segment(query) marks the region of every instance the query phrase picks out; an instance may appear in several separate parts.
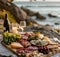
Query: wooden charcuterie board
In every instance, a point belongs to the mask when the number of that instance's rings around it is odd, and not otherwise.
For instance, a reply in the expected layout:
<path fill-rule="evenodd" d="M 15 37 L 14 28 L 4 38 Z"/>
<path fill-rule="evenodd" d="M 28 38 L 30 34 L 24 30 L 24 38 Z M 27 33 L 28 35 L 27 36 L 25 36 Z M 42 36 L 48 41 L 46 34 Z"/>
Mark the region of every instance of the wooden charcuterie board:
<path fill-rule="evenodd" d="M 13 49 L 12 49 L 2 41 L 1 44 L 6 48 L 19 57 L 20 55 Z"/>

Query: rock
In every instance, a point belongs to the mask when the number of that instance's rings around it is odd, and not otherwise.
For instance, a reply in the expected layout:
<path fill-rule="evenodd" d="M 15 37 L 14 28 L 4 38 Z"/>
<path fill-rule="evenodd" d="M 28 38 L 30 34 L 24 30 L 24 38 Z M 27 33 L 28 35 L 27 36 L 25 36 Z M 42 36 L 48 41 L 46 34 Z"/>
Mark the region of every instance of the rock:
<path fill-rule="evenodd" d="M 59 23 L 54 23 L 55 25 L 59 25 Z"/>
<path fill-rule="evenodd" d="M 48 15 L 49 17 L 53 17 L 56 18 L 57 16 L 49 13 Z"/>
<path fill-rule="evenodd" d="M 51 29 L 52 29 L 51 25 L 45 25 L 46 28 L 50 30 Z"/>
<path fill-rule="evenodd" d="M 37 12 L 33 11 L 29 9 L 27 9 L 23 7 L 20 8 L 23 10 L 27 13 L 27 15 L 31 16 L 35 16 Z"/>
<path fill-rule="evenodd" d="M 60 34 L 56 33 L 53 29 L 52 31 L 52 28 L 49 28 L 45 26 L 40 26 L 36 27 L 28 28 L 32 30 L 30 31 L 37 31 L 45 35 L 46 36 L 48 36 L 50 38 L 54 38 L 55 37 L 59 39 L 60 38 Z M 27 28 L 27 30 L 28 30 L 28 29 Z"/>
<path fill-rule="evenodd" d="M 43 20 L 47 18 L 43 16 L 39 13 L 28 9 L 27 9 L 23 7 L 20 8 L 26 12 L 28 16 L 35 16 L 39 19 Z"/>
<path fill-rule="evenodd" d="M 51 26 L 48 24 L 44 25 L 47 26 Z"/>
<path fill-rule="evenodd" d="M 60 34 L 60 29 L 55 29 L 59 34 Z"/>
<path fill-rule="evenodd" d="M 43 16 L 39 13 L 36 13 L 36 17 L 41 20 L 45 20 L 47 18 Z"/>
<path fill-rule="evenodd" d="M 32 19 L 32 18 L 26 19 L 27 25 L 29 25 L 29 24 L 32 25 L 33 23 L 38 25 L 42 25 L 42 24 L 40 24 L 38 22 L 36 22 L 36 20 Z M 32 24 L 31 23 L 32 23 Z"/>

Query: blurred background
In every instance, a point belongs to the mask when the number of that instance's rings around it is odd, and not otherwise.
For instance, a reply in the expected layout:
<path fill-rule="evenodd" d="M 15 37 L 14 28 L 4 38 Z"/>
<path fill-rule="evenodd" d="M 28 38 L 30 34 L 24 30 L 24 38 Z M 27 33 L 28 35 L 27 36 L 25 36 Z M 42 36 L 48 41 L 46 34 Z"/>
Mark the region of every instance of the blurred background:
<path fill-rule="evenodd" d="M 17 6 L 21 7 L 22 6 L 28 9 L 30 9 L 34 11 L 38 12 L 44 16 L 47 17 L 45 18 L 47 19 L 43 20 L 36 19 L 38 23 L 45 25 L 49 25 L 53 27 L 52 28 L 60 29 L 60 0 L 14 0 L 13 3 L 15 3 Z M 56 18 L 54 17 L 49 17 L 48 14 L 50 14 L 54 16 L 58 16 Z M 35 18 L 34 16 L 33 18 Z"/>

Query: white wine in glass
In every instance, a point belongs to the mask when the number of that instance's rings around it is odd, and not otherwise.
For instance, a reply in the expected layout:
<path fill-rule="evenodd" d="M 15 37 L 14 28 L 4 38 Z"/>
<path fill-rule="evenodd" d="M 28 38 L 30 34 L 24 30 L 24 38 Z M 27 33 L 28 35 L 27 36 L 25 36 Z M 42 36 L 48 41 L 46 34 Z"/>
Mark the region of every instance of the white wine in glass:
<path fill-rule="evenodd" d="M 24 29 L 26 28 L 26 21 L 20 21 L 20 27 Z"/>

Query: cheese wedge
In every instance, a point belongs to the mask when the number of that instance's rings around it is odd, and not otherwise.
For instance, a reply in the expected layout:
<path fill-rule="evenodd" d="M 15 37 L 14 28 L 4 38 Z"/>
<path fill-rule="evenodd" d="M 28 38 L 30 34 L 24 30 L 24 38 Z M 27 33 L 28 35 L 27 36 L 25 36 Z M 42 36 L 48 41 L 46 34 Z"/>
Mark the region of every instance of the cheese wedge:
<path fill-rule="evenodd" d="M 11 43 L 11 48 L 16 49 L 24 47 L 20 44 L 21 43 L 16 42 L 12 42 L 14 43 Z"/>

